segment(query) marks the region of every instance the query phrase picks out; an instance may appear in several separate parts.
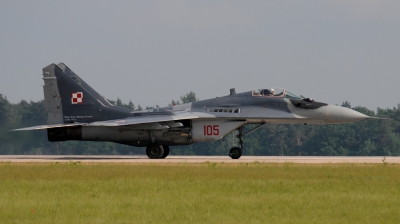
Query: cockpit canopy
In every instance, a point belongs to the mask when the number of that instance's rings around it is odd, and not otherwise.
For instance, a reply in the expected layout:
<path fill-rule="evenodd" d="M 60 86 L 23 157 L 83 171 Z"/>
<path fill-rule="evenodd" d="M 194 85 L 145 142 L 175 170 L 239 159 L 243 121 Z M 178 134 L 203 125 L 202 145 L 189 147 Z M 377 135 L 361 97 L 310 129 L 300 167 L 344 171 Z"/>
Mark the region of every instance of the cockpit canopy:
<path fill-rule="evenodd" d="M 291 92 L 286 90 L 285 98 L 292 100 L 303 100 L 304 98 L 305 97 L 299 96 Z"/>
<path fill-rule="evenodd" d="M 292 100 L 303 100 L 304 98 L 293 93 L 285 89 L 281 88 L 270 88 L 266 89 L 260 89 L 257 91 L 253 91 L 253 96 L 259 96 L 276 97 L 283 97 Z"/>
<path fill-rule="evenodd" d="M 306 98 L 302 96 L 299 96 L 285 89 L 281 88 L 269 88 L 267 89 L 260 89 L 257 91 L 253 91 L 253 96 L 259 96 L 271 98 L 284 98 L 289 99 L 292 104 L 297 107 L 307 109 L 316 109 L 322 106 L 328 105 L 325 103 L 317 102 L 315 101 L 311 98 Z"/>

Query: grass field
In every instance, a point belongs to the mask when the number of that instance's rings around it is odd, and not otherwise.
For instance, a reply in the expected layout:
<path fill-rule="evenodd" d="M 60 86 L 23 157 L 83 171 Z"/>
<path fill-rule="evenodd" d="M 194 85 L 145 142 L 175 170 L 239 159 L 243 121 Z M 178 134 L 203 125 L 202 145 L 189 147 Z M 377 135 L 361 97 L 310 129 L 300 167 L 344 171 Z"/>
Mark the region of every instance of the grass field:
<path fill-rule="evenodd" d="M 33 164 L 19 163 L 0 163 L 0 223 L 205 223 L 384 223 L 400 223 L 400 165 L 388 164 L 329 164 L 317 165 L 295 164 L 223 164 L 217 163 L 189 164 L 123 164 L 117 163 L 101 164 L 71 163 L 37 163 Z"/>

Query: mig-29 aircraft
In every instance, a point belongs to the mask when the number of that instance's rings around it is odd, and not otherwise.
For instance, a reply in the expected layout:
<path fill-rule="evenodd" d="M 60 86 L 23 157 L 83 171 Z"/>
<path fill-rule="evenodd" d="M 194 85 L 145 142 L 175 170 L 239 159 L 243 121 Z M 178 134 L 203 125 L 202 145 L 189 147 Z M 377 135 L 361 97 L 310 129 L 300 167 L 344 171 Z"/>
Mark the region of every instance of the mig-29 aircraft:
<path fill-rule="evenodd" d="M 347 123 L 362 120 L 370 117 L 348 108 L 314 101 L 313 99 L 299 96 L 285 89 L 277 88 L 268 88 L 240 93 L 236 93 L 232 88 L 229 95 L 190 103 L 138 111 L 134 111 L 111 104 L 64 64 L 57 64 L 52 64 L 43 68 L 44 92 L 44 98 L 45 108 L 48 113 L 47 125 L 16 129 L 15 131 L 47 129 L 48 140 L 52 142 L 72 140 L 99 141 L 107 141 L 139 147 L 146 147 L 146 155 L 153 160 L 167 157 L 170 151 L 169 146 L 186 145 L 198 142 L 213 141 L 221 139 L 237 129 L 239 132 L 238 136 L 240 147 L 231 148 L 228 155 L 233 159 L 241 158 L 243 147 L 243 136 L 267 124 L 332 124 Z M 259 124 L 244 134 L 243 127 L 247 124 Z"/>

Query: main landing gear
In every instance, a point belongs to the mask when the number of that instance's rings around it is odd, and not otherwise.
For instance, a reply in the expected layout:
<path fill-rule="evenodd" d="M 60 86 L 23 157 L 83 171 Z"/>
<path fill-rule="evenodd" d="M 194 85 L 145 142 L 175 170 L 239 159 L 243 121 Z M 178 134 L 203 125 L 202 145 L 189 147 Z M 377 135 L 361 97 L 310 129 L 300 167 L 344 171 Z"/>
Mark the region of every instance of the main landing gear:
<path fill-rule="evenodd" d="M 240 149 L 239 147 L 234 147 L 230 149 L 229 153 L 229 157 L 231 157 L 233 159 L 239 159 L 241 157 L 243 148 L 243 131 L 243 127 L 242 125 L 239 129 L 239 134 L 235 137 L 239 138 Z"/>
<path fill-rule="evenodd" d="M 169 146 L 165 145 L 166 146 L 155 144 L 151 144 L 147 146 L 146 151 L 147 156 L 151 159 L 163 159 L 167 157 L 170 151 Z"/>

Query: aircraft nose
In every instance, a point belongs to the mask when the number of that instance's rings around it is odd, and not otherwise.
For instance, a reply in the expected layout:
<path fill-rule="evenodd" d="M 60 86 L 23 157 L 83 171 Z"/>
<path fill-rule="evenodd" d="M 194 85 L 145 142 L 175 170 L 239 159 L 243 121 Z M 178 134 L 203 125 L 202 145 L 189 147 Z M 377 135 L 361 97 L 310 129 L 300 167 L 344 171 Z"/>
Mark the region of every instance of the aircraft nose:
<path fill-rule="evenodd" d="M 349 108 L 333 105 L 327 105 L 326 123 L 348 123 L 366 119 L 369 117 L 365 115 Z"/>

